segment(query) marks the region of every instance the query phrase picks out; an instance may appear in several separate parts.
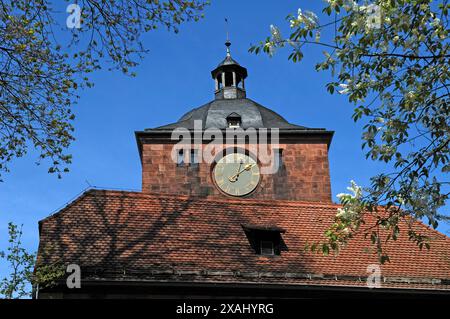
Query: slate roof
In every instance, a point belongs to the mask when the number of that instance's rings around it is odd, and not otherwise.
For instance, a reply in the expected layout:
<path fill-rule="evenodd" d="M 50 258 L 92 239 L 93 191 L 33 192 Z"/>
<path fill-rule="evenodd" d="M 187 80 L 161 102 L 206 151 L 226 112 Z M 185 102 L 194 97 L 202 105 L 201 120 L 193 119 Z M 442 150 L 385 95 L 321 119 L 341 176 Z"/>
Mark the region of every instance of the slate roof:
<path fill-rule="evenodd" d="M 333 221 L 338 205 L 333 204 L 274 200 L 256 201 L 247 199 L 225 200 L 196 198 L 180 196 L 166 196 L 122 191 L 90 190 L 57 213 L 40 221 L 40 243 L 38 253 L 38 264 L 46 264 L 54 262 L 75 263 L 81 265 L 83 277 L 88 278 L 123 280 L 173 281 L 239 283 L 270 283 L 275 284 L 365 287 L 368 265 L 377 263 L 377 257 L 370 249 L 369 240 L 357 235 L 338 256 L 314 254 L 304 249 L 306 243 L 321 240 L 324 231 Z M 450 238 L 418 222 L 414 227 L 431 239 L 431 250 L 420 250 L 406 235 L 406 224 L 401 223 L 401 237 L 395 242 L 389 242 L 386 247 L 392 261 L 382 266 L 382 288 L 394 288 L 450 290 Z M 287 249 L 282 251 L 280 256 L 267 257 L 254 254 L 247 239 L 242 225 L 277 227 L 284 230 L 282 237 Z"/>
<path fill-rule="evenodd" d="M 228 65 L 240 65 L 239 63 L 230 56 L 226 56 L 226 57 L 223 61 L 219 63 L 218 67 Z"/>
<path fill-rule="evenodd" d="M 219 64 L 215 69 L 211 71 L 211 75 L 213 79 L 217 77 L 218 74 L 222 71 L 229 70 L 227 71 L 235 70 L 241 77 L 246 78 L 248 74 L 246 68 L 242 66 L 235 60 L 230 56 L 232 55 L 227 55 L 225 59 L 221 62 Z"/>
<path fill-rule="evenodd" d="M 250 127 L 257 128 L 277 128 L 285 130 L 318 130 L 308 128 L 290 123 L 280 115 L 273 111 L 248 98 L 241 99 L 216 99 L 204 105 L 194 109 L 188 112 L 180 118 L 177 122 L 152 129 L 148 129 L 145 131 L 165 130 L 174 129 L 180 127 L 188 129 L 194 129 L 194 120 L 202 120 L 202 129 L 212 128 L 225 129 L 227 126 L 226 118 L 232 113 L 236 113 L 240 115 L 242 120 L 242 127 L 245 129 Z"/>

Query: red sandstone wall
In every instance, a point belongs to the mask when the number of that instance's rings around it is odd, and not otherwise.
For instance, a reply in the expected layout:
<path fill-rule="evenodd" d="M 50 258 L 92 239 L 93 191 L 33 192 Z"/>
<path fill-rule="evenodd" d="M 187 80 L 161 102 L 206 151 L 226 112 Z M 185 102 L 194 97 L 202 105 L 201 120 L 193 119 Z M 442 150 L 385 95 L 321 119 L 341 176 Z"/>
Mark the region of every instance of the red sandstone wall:
<path fill-rule="evenodd" d="M 311 201 L 331 202 L 331 190 L 329 170 L 327 144 L 280 144 L 279 148 L 283 148 L 283 161 L 284 165 L 277 173 L 262 175 L 259 185 L 255 191 L 247 197 L 254 199 L 281 199 Z M 201 163 L 196 167 L 187 166 L 179 167 L 172 161 L 171 154 L 174 144 L 144 144 L 142 151 L 142 191 L 152 193 L 223 197 L 227 197 L 216 188 L 211 177 L 211 164 Z"/>

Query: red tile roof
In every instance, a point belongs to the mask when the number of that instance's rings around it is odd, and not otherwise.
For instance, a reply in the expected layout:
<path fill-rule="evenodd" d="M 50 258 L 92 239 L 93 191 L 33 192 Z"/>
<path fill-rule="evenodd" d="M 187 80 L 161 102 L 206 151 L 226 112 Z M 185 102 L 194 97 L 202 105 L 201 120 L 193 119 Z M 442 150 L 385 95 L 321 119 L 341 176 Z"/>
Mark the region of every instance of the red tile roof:
<path fill-rule="evenodd" d="M 66 264 L 73 263 L 79 264 L 85 278 L 159 280 L 300 284 L 334 286 L 365 286 L 368 265 L 378 263 L 369 240 L 357 235 L 337 256 L 326 256 L 305 251 L 305 243 L 323 240 L 323 233 L 333 220 L 339 205 L 325 203 L 284 201 L 225 200 L 194 198 L 179 196 L 165 196 L 131 192 L 90 190 L 57 213 L 40 222 L 40 243 L 37 262 L 41 264 L 61 261 Z M 450 290 L 450 238 L 420 223 L 414 226 L 431 238 L 431 250 L 420 250 L 403 232 L 399 239 L 386 245 L 391 261 L 381 267 L 384 288 L 442 289 Z M 279 256 L 265 257 L 254 253 L 241 225 L 271 225 L 287 231 L 281 235 L 288 249 Z M 404 231 L 407 225 L 401 225 Z"/>

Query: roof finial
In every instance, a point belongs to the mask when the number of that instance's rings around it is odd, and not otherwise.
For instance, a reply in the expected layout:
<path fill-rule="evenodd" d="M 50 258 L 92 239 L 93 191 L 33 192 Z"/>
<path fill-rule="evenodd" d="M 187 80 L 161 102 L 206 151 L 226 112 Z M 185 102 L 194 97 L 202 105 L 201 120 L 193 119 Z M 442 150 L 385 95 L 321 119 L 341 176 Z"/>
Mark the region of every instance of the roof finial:
<path fill-rule="evenodd" d="M 228 20 L 229 19 L 225 18 L 226 28 L 226 40 L 225 44 L 227 48 L 227 56 L 231 56 L 230 49 L 231 43 L 229 39 L 229 29 Z"/>

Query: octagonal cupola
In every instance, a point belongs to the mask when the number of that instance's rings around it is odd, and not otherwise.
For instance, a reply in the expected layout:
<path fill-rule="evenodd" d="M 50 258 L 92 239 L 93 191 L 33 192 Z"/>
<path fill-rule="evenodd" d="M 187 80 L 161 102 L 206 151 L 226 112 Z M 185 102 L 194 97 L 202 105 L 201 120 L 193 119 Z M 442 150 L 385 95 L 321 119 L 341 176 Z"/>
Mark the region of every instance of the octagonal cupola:
<path fill-rule="evenodd" d="M 231 43 L 228 39 L 225 44 L 227 49 L 226 57 L 211 73 L 212 77 L 215 81 L 215 99 L 240 99 L 246 97 L 245 86 L 245 79 L 247 76 L 247 69 L 243 67 L 231 57 L 230 49 Z"/>

